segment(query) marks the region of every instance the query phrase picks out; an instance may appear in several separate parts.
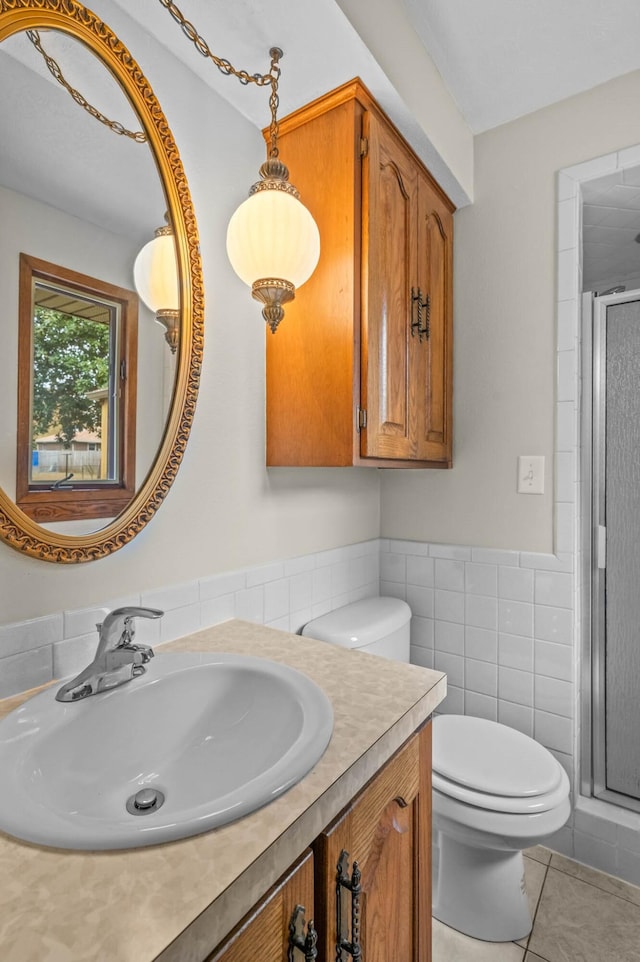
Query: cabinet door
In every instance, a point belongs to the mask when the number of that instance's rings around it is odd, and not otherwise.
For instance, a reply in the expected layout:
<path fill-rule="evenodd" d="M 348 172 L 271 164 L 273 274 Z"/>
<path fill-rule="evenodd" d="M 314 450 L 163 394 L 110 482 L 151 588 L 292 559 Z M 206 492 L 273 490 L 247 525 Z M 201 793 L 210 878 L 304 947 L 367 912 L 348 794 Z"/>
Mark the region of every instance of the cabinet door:
<path fill-rule="evenodd" d="M 205 962 L 287 962 L 289 955 L 289 923 L 297 905 L 304 906 L 307 921 L 313 918 L 313 853 L 309 849 L 293 867 L 270 891 Z M 294 948 L 293 958 L 296 962 L 304 960 L 304 953 Z"/>
<path fill-rule="evenodd" d="M 416 395 L 419 406 L 418 419 L 418 443 L 417 458 L 450 463 L 452 443 L 452 278 L 453 218 L 450 209 L 428 178 L 422 172 L 419 178 L 418 228 L 418 286 L 422 303 L 429 306 L 422 309 L 425 322 L 428 313 L 428 336 L 413 337 L 413 345 L 415 361 Z"/>
<path fill-rule="evenodd" d="M 317 924 L 321 958 L 347 962 L 351 957 L 345 949 L 337 951 L 336 898 L 342 899 L 343 938 L 353 941 L 351 893 L 341 885 L 339 897 L 336 891 L 336 871 L 343 852 L 348 853 L 349 872 L 355 860 L 361 873 L 361 890 L 358 918 L 363 959 L 367 962 L 430 962 L 431 953 L 431 731 L 429 725 L 414 736 L 369 784 L 354 803 L 316 841 L 316 893 L 322 888 L 328 903 L 322 908 L 318 903 Z"/>
<path fill-rule="evenodd" d="M 371 110 L 363 117 L 363 130 L 368 143 L 368 151 L 363 162 L 362 201 L 363 218 L 362 251 L 361 378 L 361 406 L 367 411 L 367 423 L 361 434 L 361 457 L 411 459 L 415 457 L 417 440 L 416 406 L 412 399 L 410 326 L 411 308 L 411 286 L 416 283 L 417 169 L 413 159 L 393 133 Z"/>

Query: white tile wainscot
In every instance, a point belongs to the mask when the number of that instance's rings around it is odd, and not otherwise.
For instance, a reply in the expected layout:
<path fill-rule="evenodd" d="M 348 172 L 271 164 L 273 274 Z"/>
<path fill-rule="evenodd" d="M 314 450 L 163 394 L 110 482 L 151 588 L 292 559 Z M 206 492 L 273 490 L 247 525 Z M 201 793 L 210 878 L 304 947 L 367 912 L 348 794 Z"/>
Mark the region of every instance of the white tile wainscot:
<path fill-rule="evenodd" d="M 379 593 L 379 539 L 367 541 L 269 564 L 215 575 L 190 582 L 104 600 L 90 607 L 66 611 L 27 621 L 0 626 L 0 699 L 60 678 L 77 673 L 91 661 L 97 646 L 96 624 L 102 621 L 109 610 L 126 605 L 157 607 L 166 612 L 160 621 L 137 619 L 137 638 L 147 644 L 158 645 L 234 618 L 240 618 L 295 632 L 311 619 L 338 607 Z"/>

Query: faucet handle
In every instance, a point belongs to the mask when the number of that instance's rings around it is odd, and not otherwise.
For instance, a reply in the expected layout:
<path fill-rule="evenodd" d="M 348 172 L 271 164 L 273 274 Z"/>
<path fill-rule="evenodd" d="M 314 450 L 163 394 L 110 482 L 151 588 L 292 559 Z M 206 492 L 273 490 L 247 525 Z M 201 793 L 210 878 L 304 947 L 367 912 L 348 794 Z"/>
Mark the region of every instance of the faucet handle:
<path fill-rule="evenodd" d="M 142 617 L 155 619 L 160 617 L 165 613 L 158 609 L 135 606 L 125 606 L 109 612 L 98 629 L 99 633 L 99 640 L 95 660 L 102 658 L 107 651 L 122 647 L 132 646 L 134 631 L 131 621 L 136 617 Z"/>
<path fill-rule="evenodd" d="M 125 626 L 128 626 L 132 619 L 136 617 L 143 617 L 151 619 L 156 619 L 161 617 L 165 614 L 163 610 L 153 608 L 136 606 L 125 606 L 109 611 L 103 622 L 96 623 L 96 629 L 100 632 L 105 627 L 110 628 L 117 620 L 122 619 Z"/>
<path fill-rule="evenodd" d="M 106 617 L 114 620 L 121 617 L 127 622 L 136 617 L 143 617 L 151 619 L 156 619 L 164 616 L 164 611 L 155 608 L 135 606 L 125 606 L 114 610 Z"/>
<path fill-rule="evenodd" d="M 116 647 L 121 648 L 129 648 L 142 651 L 146 653 L 151 652 L 151 654 L 146 654 L 145 661 L 154 656 L 152 651 L 147 645 L 134 645 L 135 629 L 134 623 L 134 618 L 141 617 L 152 619 L 156 619 L 162 617 L 164 613 L 162 610 L 152 608 L 132 606 L 114 610 L 111 614 L 115 618 L 123 618 L 123 625 L 121 635 Z"/>

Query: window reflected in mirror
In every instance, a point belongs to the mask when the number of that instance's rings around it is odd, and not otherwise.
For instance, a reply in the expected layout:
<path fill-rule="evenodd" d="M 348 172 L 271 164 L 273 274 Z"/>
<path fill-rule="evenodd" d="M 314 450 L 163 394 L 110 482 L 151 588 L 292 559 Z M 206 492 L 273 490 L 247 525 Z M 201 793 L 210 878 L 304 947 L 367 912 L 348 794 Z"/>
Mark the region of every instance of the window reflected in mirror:
<path fill-rule="evenodd" d="M 125 507 L 135 490 L 136 376 L 138 301 L 136 293 L 21 253 L 20 258 L 17 504 L 27 515 L 41 522 L 112 517 Z"/>
<path fill-rule="evenodd" d="M 31 400 L 32 448 L 30 468 L 30 490 L 73 485 L 87 480 L 98 484 L 117 480 L 119 468 L 117 423 L 120 396 L 117 381 L 118 331 L 120 308 L 118 304 L 89 297 L 64 287 L 35 280 L 33 287 L 33 358 Z"/>

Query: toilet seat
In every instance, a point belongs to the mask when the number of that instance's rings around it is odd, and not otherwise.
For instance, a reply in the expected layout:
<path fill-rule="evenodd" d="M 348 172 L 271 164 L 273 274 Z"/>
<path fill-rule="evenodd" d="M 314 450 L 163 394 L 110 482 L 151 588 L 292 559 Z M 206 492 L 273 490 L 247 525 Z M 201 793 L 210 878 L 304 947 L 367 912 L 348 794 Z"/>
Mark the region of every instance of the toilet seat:
<path fill-rule="evenodd" d="M 528 814 L 550 810 L 559 805 L 566 796 L 568 780 L 563 768 L 547 749 L 519 731 L 485 719 L 470 716 L 442 715 L 433 720 L 433 787 L 443 794 L 469 805 L 493 811 L 517 814 Z"/>
<path fill-rule="evenodd" d="M 516 814 L 531 814 L 552 810 L 566 798 L 568 793 L 568 777 L 558 762 L 558 786 L 552 792 L 536 796 L 519 797 L 494 795 L 486 793 L 478 792 L 444 778 L 434 771 L 432 775 L 432 782 L 433 788 L 442 794 L 471 806 L 497 812 Z"/>

